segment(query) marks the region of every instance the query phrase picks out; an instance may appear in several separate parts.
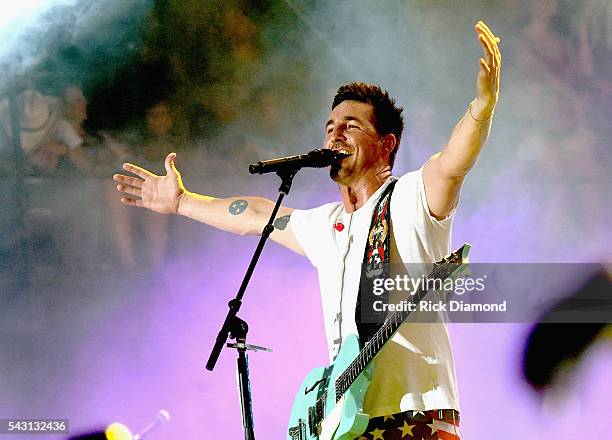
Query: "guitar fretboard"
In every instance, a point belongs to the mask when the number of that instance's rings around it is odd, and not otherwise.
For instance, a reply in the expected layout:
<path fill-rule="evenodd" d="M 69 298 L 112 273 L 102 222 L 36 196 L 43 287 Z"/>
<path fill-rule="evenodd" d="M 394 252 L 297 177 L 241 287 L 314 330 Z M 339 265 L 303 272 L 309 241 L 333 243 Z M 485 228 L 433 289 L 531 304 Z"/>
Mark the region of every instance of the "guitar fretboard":
<path fill-rule="evenodd" d="M 408 310 L 400 310 L 393 313 L 384 323 L 381 327 L 364 346 L 354 360 L 336 380 L 335 384 L 336 396 L 337 402 L 350 386 L 398 329 L 404 321 L 412 312 Z M 463 245 L 461 248 L 439 263 L 435 263 L 434 268 L 427 278 L 444 280 L 460 268 L 469 250 L 469 245 Z M 410 298 L 410 302 L 417 304 L 429 293 L 431 289 L 426 289 L 422 283 L 419 288 Z"/>

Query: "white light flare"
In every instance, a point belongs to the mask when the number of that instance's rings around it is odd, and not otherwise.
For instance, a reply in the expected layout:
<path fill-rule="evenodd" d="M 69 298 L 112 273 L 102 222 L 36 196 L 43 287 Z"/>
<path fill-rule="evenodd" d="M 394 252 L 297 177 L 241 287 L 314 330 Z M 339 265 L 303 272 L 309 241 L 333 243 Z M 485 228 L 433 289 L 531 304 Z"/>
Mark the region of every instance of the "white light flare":
<path fill-rule="evenodd" d="M 79 0 L 0 0 L 0 40 L 3 44 L 0 48 L 0 58 L 7 62 L 6 57 L 12 57 L 12 54 L 20 54 L 19 45 L 26 42 L 28 38 L 28 31 L 33 31 L 36 27 L 36 23 L 39 18 L 52 7 L 56 5 L 74 5 Z"/>

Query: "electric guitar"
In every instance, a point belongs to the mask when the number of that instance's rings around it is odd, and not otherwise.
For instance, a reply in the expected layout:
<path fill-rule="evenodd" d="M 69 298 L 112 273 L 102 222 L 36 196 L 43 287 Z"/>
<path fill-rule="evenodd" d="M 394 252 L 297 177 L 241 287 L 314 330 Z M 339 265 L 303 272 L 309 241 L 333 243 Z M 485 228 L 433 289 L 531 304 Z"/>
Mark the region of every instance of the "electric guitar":
<path fill-rule="evenodd" d="M 407 311 L 395 311 L 362 349 L 357 335 L 350 335 L 344 340 L 334 363 L 328 367 L 317 367 L 309 373 L 303 382 L 297 394 L 290 416 L 287 440 L 352 440 L 364 433 L 369 421 L 369 415 L 363 412 L 363 401 L 370 382 L 371 372 L 371 361 L 398 329 L 411 312 Z M 465 243 L 461 248 L 435 264 L 428 278 L 445 279 L 460 272 L 466 263 L 470 245 Z M 430 292 L 421 286 L 409 300 L 417 304 Z"/>

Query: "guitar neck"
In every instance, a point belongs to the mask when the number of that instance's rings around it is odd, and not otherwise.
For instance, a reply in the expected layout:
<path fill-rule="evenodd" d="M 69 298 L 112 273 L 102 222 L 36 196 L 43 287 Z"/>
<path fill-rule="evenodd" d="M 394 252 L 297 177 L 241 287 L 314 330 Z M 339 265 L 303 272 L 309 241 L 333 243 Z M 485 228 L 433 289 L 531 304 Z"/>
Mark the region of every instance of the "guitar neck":
<path fill-rule="evenodd" d="M 364 346 L 354 360 L 336 380 L 336 400 L 339 400 L 353 382 L 362 372 L 413 311 L 402 308 L 391 315 L 380 328 Z M 447 258 L 438 263 L 435 263 L 434 268 L 426 279 L 439 279 L 443 281 L 459 269 L 462 264 L 467 261 L 467 256 L 470 246 L 466 244 Z M 412 296 L 408 300 L 412 303 L 417 304 L 433 289 L 425 289 L 426 285 L 423 282 Z"/>

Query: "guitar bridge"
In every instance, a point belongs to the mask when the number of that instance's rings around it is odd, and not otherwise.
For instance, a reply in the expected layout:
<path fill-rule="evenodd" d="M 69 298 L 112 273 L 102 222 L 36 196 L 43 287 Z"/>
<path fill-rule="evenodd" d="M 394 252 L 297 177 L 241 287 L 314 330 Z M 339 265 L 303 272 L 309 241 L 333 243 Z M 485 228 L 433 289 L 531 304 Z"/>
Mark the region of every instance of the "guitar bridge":
<path fill-rule="evenodd" d="M 302 419 L 298 419 L 298 426 L 292 427 L 289 428 L 288 433 L 292 440 L 305 440 L 306 438 L 306 425 Z"/>

